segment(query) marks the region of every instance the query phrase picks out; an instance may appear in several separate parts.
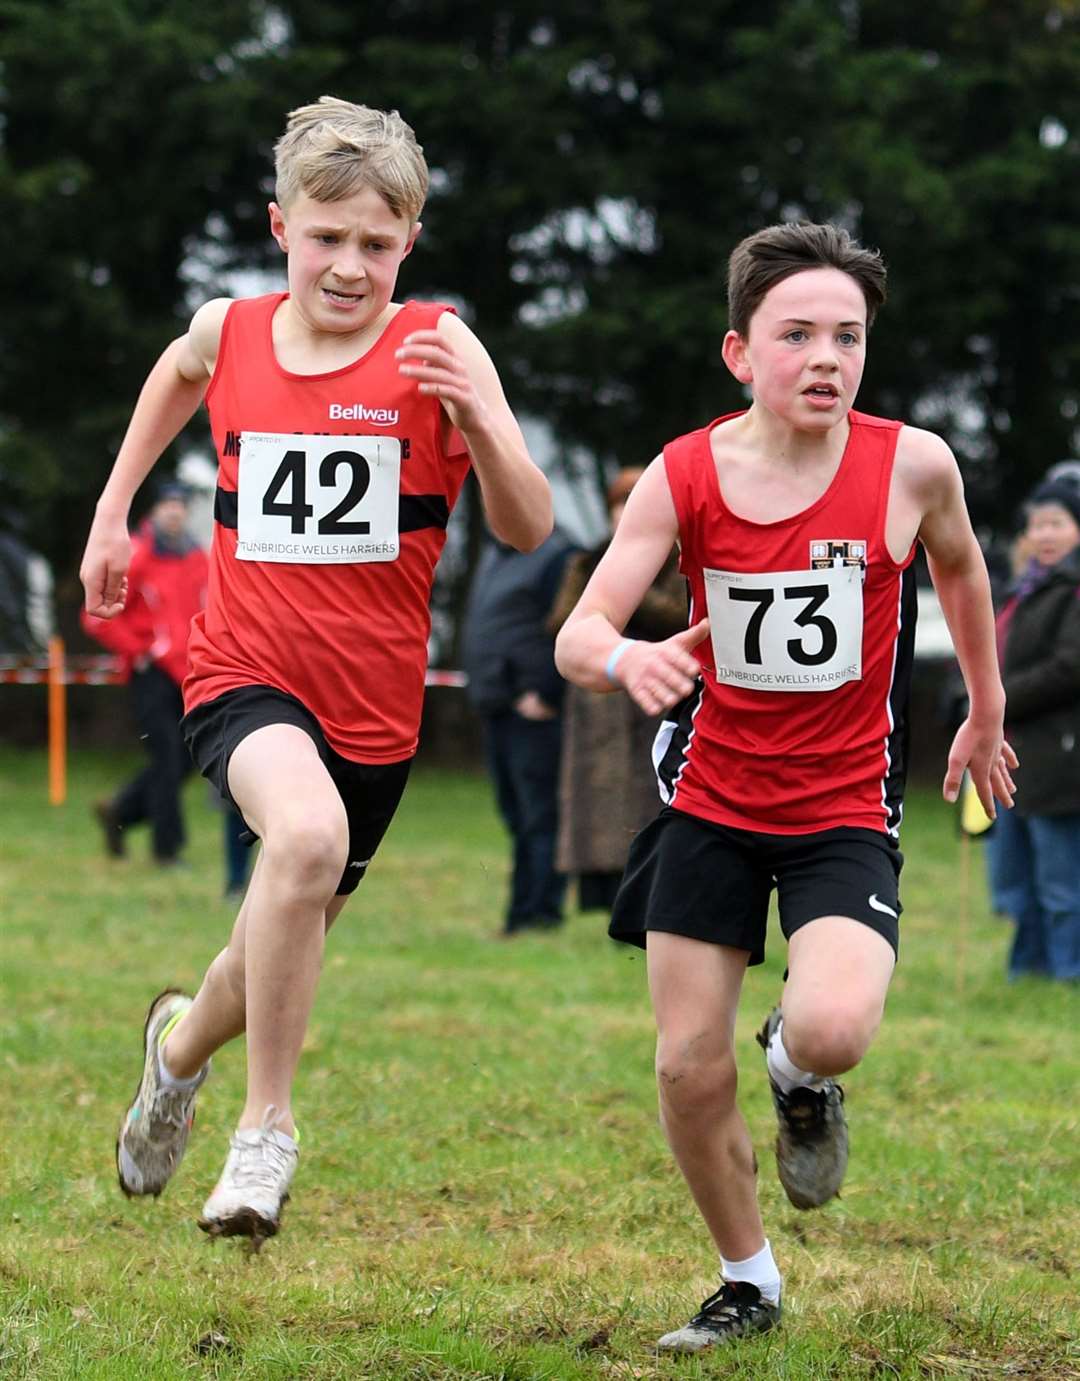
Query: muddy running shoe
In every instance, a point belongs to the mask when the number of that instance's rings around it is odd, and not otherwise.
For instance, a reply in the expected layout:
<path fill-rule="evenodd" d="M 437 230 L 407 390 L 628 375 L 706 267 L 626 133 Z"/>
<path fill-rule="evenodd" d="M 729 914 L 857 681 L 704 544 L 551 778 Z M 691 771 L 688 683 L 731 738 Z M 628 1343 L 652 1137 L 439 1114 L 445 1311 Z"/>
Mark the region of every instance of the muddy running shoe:
<path fill-rule="evenodd" d="M 298 1161 L 297 1141 L 276 1129 L 280 1118 L 277 1108 L 271 1105 L 266 1111 L 260 1128 L 236 1131 L 230 1141 L 230 1149 L 223 1172 L 199 1219 L 199 1227 L 213 1236 L 245 1236 L 257 1243 L 276 1234 L 279 1229 L 281 1214 Z"/>
<path fill-rule="evenodd" d="M 785 1094 L 770 1077 L 770 1087 L 778 1121 L 778 1132 L 775 1149 L 779 1179 L 791 1203 L 799 1209 L 814 1209 L 838 1194 L 844 1178 L 848 1157 L 848 1132 L 843 1106 L 844 1096 L 842 1088 L 831 1080 L 825 1080 L 819 1089 L 798 1087 Z M 756 1039 L 765 1051 L 781 1018 L 780 1008 L 770 1013 Z"/>
<path fill-rule="evenodd" d="M 781 1306 L 765 1300 L 756 1286 L 747 1282 L 723 1282 L 720 1290 L 703 1302 L 698 1313 L 683 1327 L 661 1337 L 656 1345 L 659 1350 L 677 1353 L 695 1353 L 709 1347 L 749 1333 L 766 1332 L 780 1323 Z"/>
<path fill-rule="evenodd" d="M 168 1085 L 162 1080 L 158 1055 L 159 1044 L 170 1029 L 192 1005 L 192 998 L 173 989 L 167 989 L 156 997 L 150 1006 L 144 1029 L 144 1064 L 142 1077 L 133 1102 L 128 1109 L 118 1135 L 116 1157 L 120 1187 L 126 1195 L 159 1195 L 176 1169 L 184 1153 L 194 1118 L 195 1095 L 209 1072 L 209 1063 L 195 1079 L 181 1086 Z"/>

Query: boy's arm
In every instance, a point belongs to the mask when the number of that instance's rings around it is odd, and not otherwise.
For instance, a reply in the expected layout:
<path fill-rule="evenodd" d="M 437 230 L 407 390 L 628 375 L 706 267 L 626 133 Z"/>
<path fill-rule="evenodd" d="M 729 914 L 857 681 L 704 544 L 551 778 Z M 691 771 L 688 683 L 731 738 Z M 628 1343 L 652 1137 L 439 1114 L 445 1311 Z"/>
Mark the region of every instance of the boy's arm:
<path fill-rule="evenodd" d="M 997 662 L 994 620 L 989 581 L 983 557 L 967 513 L 959 470 L 950 449 L 938 436 L 907 427 L 901 436 L 905 454 L 897 454 L 910 493 L 923 512 L 917 533 L 926 550 L 930 572 L 952 639 L 970 701 L 969 715 L 957 732 L 951 748 L 942 791 L 946 800 L 956 801 L 965 769 L 969 771 L 979 799 L 990 818 L 996 815 L 995 798 L 1011 808 L 1015 787 L 1009 771 L 1018 765 L 1014 752 L 1004 740 L 1003 725 L 1005 698 Z"/>
<path fill-rule="evenodd" d="M 80 570 L 87 613 L 110 619 L 124 607 L 131 547 L 127 523 L 132 498 L 160 455 L 195 413 L 205 393 L 215 362 L 228 299 L 218 299 L 198 309 L 186 334 L 172 342 L 157 360 L 141 391 L 114 465 L 99 499 Z"/>
<path fill-rule="evenodd" d="M 619 635 L 670 554 L 678 536 L 678 524 L 662 458 L 655 459 L 632 491 L 613 539 L 556 639 L 556 665 L 565 678 L 592 691 L 610 691 L 623 686 L 642 709 L 655 716 L 690 694 L 701 668 L 690 650 L 708 634 L 707 619 L 659 643 L 622 639 Z"/>
<path fill-rule="evenodd" d="M 450 311 L 440 317 L 436 329 L 411 332 L 397 352 L 400 373 L 416 379 L 420 392 L 437 395 L 449 419 L 464 438 L 477 473 L 488 525 L 496 537 L 520 550 L 529 552 L 539 546 L 552 531 L 553 519 L 550 491 L 545 477 L 531 460 L 521 430 L 506 400 L 497 371 L 486 350 L 468 326 Z"/>

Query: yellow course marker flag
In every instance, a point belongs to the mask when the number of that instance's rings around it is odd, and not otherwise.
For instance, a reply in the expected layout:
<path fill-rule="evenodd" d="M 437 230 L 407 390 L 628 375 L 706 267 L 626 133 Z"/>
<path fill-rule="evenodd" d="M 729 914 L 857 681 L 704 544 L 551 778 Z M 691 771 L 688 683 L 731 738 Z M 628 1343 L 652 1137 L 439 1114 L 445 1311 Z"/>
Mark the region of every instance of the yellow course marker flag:
<path fill-rule="evenodd" d="M 963 833 L 970 836 L 976 836 L 985 833 L 991 826 L 993 822 L 986 813 L 979 799 L 970 776 L 965 774 L 960 797 L 960 828 Z"/>

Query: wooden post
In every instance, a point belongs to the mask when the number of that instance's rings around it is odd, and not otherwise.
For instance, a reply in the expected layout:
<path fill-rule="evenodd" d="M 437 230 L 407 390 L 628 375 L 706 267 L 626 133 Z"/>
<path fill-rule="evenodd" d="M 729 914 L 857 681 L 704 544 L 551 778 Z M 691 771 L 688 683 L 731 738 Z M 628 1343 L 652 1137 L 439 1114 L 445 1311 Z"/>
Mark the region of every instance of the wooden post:
<path fill-rule="evenodd" d="M 48 650 L 48 733 L 49 799 L 51 805 L 63 805 L 66 799 L 66 702 L 65 649 L 63 640 L 58 635 L 49 639 Z"/>

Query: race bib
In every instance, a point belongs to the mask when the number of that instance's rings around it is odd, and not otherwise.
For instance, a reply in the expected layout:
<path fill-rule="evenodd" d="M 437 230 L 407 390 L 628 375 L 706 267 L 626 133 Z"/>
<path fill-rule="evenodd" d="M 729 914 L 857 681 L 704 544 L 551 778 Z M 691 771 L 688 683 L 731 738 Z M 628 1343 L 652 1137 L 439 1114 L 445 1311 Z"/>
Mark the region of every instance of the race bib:
<path fill-rule="evenodd" d="M 399 553 L 399 506 L 401 443 L 397 438 L 360 436 L 319 436 L 241 432 L 238 477 L 238 559 L 303 564 L 332 564 L 394 561 Z"/>
<path fill-rule="evenodd" d="M 835 565 L 825 569 L 747 574 L 704 569 L 706 599 L 718 683 L 766 691 L 823 691 L 861 678 L 863 615 L 862 587 L 864 571 L 860 565 Z"/>

